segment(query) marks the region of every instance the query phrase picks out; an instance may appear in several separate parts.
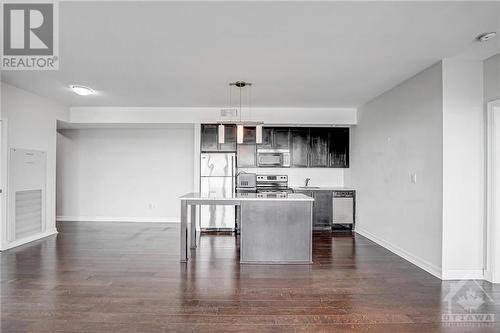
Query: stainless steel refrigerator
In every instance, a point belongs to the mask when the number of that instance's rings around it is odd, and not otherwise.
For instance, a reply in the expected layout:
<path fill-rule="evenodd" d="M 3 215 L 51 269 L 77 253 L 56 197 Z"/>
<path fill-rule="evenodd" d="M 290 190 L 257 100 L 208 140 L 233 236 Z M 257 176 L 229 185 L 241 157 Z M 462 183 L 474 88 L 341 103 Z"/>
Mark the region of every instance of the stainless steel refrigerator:
<path fill-rule="evenodd" d="M 203 153 L 201 156 L 201 167 L 200 171 L 201 179 L 200 183 L 201 187 L 200 191 L 202 195 L 209 196 L 231 196 L 235 188 L 236 165 L 235 164 L 236 158 L 234 153 Z M 201 206 L 200 226 L 202 230 L 234 230 L 235 226 L 235 206 Z"/>

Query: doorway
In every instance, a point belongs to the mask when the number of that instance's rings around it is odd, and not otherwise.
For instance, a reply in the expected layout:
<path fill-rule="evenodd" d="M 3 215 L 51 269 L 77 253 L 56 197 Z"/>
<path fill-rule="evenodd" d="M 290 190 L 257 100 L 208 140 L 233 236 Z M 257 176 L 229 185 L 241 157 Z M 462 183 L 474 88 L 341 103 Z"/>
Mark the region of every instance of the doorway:
<path fill-rule="evenodd" d="M 485 234 L 486 242 L 485 279 L 493 283 L 500 283 L 500 99 L 492 102 L 488 103 L 487 112 L 487 188 L 487 220 Z"/>

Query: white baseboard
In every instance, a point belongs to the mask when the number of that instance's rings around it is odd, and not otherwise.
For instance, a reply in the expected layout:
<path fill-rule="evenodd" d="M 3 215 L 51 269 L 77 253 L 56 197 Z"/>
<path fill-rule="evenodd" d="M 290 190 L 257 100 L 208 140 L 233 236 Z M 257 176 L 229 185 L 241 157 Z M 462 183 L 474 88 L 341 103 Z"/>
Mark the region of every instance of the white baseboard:
<path fill-rule="evenodd" d="M 180 223 L 180 219 L 176 217 L 118 217 L 114 216 L 110 217 L 94 216 L 57 216 L 56 220 L 60 222 L 140 222 L 167 223 Z"/>
<path fill-rule="evenodd" d="M 0 250 L 3 251 L 17 247 L 34 241 L 42 239 L 46 237 L 54 235 L 58 233 L 57 230 L 52 230 L 48 231 L 31 236 L 22 239 L 7 243 L 4 248 Z"/>
<path fill-rule="evenodd" d="M 489 282 L 492 283 L 500 283 L 500 277 L 496 276 L 492 273 L 494 272 L 490 270 L 485 270 L 484 273 L 484 279 Z"/>
<path fill-rule="evenodd" d="M 443 270 L 442 273 L 442 280 L 483 280 L 485 277 L 483 271 L 484 270 Z"/>
<path fill-rule="evenodd" d="M 494 283 L 493 280 L 493 272 L 490 270 L 485 270 L 484 273 L 484 279 L 489 282 Z"/>
<path fill-rule="evenodd" d="M 355 232 L 367 238 L 385 248 L 420 268 L 440 279 L 442 279 L 442 275 L 441 268 L 419 257 L 414 255 L 399 247 L 387 241 L 376 236 L 371 233 L 356 226 Z"/>

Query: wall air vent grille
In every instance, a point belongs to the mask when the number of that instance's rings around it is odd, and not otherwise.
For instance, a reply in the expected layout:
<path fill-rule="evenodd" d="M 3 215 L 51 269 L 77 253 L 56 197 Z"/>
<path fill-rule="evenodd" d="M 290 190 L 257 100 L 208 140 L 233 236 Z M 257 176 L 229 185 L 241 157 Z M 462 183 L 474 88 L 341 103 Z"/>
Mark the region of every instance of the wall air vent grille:
<path fill-rule="evenodd" d="M 15 200 L 15 240 L 20 239 L 40 233 L 42 230 L 42 189 L 36 190 L 16 191 Z"/>

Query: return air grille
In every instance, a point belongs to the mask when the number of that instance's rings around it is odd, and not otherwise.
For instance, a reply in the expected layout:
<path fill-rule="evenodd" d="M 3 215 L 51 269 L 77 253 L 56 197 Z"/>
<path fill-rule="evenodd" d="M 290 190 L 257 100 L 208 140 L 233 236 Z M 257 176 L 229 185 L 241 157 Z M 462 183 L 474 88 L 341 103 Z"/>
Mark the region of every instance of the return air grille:
<path fill-rule="evenodd" d="M 42 190 L 29 190 L 16 192 L 15 201 L 15 239 L 19 239 L 39 233 L 42 231 Z"/>

